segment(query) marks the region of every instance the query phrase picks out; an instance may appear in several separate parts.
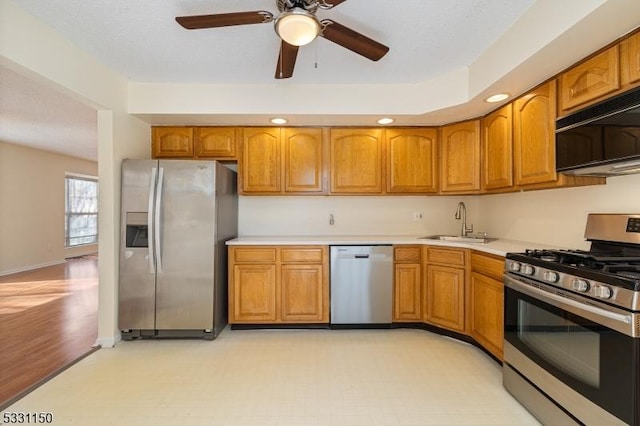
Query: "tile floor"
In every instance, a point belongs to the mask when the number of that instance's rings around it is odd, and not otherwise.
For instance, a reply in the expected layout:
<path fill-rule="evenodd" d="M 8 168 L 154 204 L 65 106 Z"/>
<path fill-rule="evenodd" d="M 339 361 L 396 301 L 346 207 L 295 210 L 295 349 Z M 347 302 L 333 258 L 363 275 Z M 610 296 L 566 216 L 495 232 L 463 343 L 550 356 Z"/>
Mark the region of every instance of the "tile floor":
<path fill-rule="evenodd" d="M 155 425 L 296 426 L 427 425 L 537 425 L 537 421 L 502 388 L 500 367 L 485 354 L 473 346 L 420 330 L 269 330 L 253 331 L 225 329 L 215 341 L 174 340 L 122 342 L 113 349 L 102 349 L 62 373 L 6 410 L 21 412 L 53 412 L 55 425 Z"/>

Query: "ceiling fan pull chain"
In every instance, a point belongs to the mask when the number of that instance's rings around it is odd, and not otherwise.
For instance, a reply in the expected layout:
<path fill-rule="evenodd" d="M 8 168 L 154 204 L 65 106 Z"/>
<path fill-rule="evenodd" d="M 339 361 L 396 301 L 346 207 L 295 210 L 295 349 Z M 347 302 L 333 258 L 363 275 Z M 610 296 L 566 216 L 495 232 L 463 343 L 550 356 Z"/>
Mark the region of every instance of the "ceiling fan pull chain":
<path fill-rule="evenodd" d="M 318 45 L 317 40 L 314 44 L 314 51 L 315 59 L 314 68 L 317 69 L 318 69 Z"/>

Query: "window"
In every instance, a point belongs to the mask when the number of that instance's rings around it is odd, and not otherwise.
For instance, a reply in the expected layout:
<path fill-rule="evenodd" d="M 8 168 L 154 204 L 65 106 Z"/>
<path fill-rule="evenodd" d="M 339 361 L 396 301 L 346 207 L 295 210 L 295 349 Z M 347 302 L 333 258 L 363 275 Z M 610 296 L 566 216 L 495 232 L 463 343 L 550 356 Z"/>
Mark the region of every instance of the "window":
<path fill-rule="evenodd" d="M 72 247 L 87 244 L 93 244 L 98 242 L 98 183 L 97 179 L 89 177 L 83 177 L 68 175 L 65 179 L 65 247 Z"/>

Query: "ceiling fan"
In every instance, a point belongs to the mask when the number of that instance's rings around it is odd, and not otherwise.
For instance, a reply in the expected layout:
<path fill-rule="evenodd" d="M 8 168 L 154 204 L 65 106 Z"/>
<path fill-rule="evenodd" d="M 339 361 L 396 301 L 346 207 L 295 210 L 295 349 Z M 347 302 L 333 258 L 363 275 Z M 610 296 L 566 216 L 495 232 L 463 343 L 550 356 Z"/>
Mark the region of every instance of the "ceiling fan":
<path fill-rule="evenodd" d="M 378 61 L 388 52 L 389 48 L 361 34 L 330 19 L 319 20 L 315 14 L 318 8 L 323 9 L 331 9 L 347 0 L 276 0 L 276 4 L 280 14 L 276 17 L 268 11 L 254 11 L 218 14 L 176 17 L 176 21 L 186 29 L 200 29 L 274 22 L 275 31 L 281 39 L 281 45 L 276 68 L 275 79 L 291 78 L 293 72 L 299 47 L 309 43 L 319 36 L 350 50 L 373 61 Z"/>

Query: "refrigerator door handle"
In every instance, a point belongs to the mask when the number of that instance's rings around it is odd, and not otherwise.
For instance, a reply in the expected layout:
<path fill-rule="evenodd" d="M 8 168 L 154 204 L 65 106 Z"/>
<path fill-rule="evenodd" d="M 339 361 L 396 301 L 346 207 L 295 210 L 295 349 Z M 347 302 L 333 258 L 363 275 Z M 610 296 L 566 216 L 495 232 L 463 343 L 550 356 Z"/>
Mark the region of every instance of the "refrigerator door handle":
<path fill-rule="evenodd" d="M 155 271 L 154 250 L 154 245 L 153 218 L 154 196 L 154 190 L 156 185 L 157 169 L 156 167 L 152 167 L 151 182 L 149 186 L 148 209 L 147 223 L 148 241 L 148 251 L 149 273 L 154 275 Z"/>
<path fill-rule="evenodd" d="M 161 242 L 160 225 L 160 215 L 162 207 L 163 181 L 164 167 L 159 167 L 158 181 L 156 195 L 155 209 L 154 228 L 154 245 L 156 262 L 157 270 L 157 274 L 162 272 Z"/>

